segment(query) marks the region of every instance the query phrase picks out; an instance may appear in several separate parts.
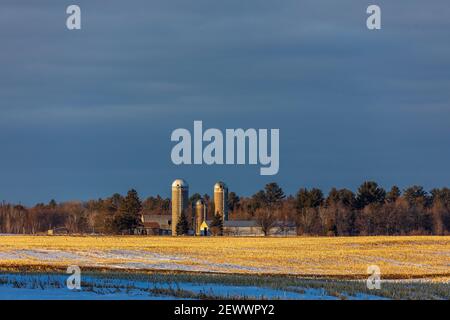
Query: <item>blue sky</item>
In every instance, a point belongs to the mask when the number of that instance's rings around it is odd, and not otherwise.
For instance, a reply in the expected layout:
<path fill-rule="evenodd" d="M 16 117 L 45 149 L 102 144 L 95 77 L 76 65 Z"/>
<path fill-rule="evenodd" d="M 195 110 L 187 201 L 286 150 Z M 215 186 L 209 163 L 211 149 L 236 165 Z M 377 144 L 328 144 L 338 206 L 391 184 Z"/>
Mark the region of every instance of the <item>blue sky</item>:
<path fill-rule="evenodd" d="M 129 188 L 136 188 L 143 197 L 152 194 L 169 195 L 171 181 L 179 177 L 187 179 L 192 192 L 211 193 L 215 180 L 225 180 L 232 191 L 249 196 L 269 182 L 276 181 L 290 194 L 302 187 L 319 187 L 326 191 L 333 186 L 355 189 L 364 180 L 375 180 L 385 187 L 419 184 L 427 188 L 449 186 L 450 176 L 450 5 L 447 1 L 375 1 L 382 8 L 382 31 L 371 32 L 365 27 L 367 1 L 232 0 L 222 1 L 195 0 L 119 1 L 79 1 L 1 2 L 0 17 L 0 200 L 30 204 L 55 198 L 59 201 L 105 197 L 115 192 L 125 193 Z M 177 128 L 192 128 L 194 120 L 202 120 L 205 128 L 280 128 L 280 172 L 275 177 L 259 176 L 259 166 L 174 166 L 170 158 L 170 133 Z M 65 8 L 70 4 L 79 4 L 82 10 L 82 31 L 67 31 Z"/>

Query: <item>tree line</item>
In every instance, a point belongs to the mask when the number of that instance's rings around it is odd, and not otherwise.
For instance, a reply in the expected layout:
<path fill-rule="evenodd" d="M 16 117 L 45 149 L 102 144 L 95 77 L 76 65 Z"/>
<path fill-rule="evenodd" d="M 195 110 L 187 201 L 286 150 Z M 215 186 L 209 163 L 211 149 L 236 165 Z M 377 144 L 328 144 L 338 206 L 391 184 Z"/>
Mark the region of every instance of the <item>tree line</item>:
<path fill-rule="evenodd" d="M 277 183 L 269 183 L 261 190 L 249 197 L 241 197 L 234 192 L 230 192 L 228 199 L 229 216 L 231 220 L 255 220 L 265 234 L 269 234 L 273 228 L 295 228 L 297 235 L 324 236 L 393 235 L 441 235 L 450 234 L 450 188 L 435 188 L 429 191 L 420 186 L 413 186 L 400 190 L 396 185 L 387 191 L 373 181 L 366 181 L 354 192 L 348 189 L 332 188 L 326 196 L 319 188 L 300 188 L 296 194 L 287 196 Z M 115 194 L 105 199 L 92 200 L 84 202 L 57 202 L 53 200 L 46 204 L 40 203 L 30 207 L 4 202 L 0 204 L 0 233 L 25 234 L 34 234 L 45 233 L 48 229 L 64 228 L 68 233 L 79 234 L 128 234 L 141 225 L 140 215 L 163 214 L 171 215 L 171 200 L 158 195 L 141 200 L 136 190 L 132 189 L 125 195 Z M 195 202 L 201 198 L 207 203 L 209 219 L 213 220 L 214 205 L 210 196 L 196 193 L 189 198 L 190 205 L 181 229 L 185 231 L 192 227 Z"/>

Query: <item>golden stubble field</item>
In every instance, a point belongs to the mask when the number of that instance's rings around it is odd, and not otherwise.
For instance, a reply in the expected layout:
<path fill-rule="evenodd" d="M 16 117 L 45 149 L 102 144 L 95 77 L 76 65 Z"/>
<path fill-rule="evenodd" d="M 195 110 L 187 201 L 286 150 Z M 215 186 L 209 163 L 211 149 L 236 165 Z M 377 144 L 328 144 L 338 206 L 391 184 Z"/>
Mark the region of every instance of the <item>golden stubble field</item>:
<path fill-rule="evenodd" d="M 367 277 L 367 266 L 376 264 L 381 270 L 382 278 L 433 278 L 437 280 L 450 280 L 450 236 L 374 237 L 343 237 L 329 238 L 295 237 L 282 238 L 238 237 L 148 237 L 120 236 L 116 237 L 72 236 L 0 236 L 0 268 L 6 268 L 26 266 L 33 267 L 46 266 L 61 267 L 74 264 L 83 267 L 123 269 L 237 273 L 248 274 L 289 274 L 306 276 L 337 277 L 350 279 Z"/>

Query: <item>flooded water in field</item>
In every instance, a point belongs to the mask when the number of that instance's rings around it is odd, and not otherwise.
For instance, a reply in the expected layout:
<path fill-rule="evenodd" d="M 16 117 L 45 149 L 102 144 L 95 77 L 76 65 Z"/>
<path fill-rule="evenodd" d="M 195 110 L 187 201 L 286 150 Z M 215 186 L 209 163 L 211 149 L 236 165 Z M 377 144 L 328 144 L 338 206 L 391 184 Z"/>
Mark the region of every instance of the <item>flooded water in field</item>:
<path fill-rule="evenodd" d="M 0 273 L 0 299 L 10 299 L 14 300 L 27 299 L 45 300 L 49 299 L 66 300 L 90 299 L 98 300 L 123 299 L 127 300 L 156 299 L 209 299 L 213 298 L 232 299 L 339 299 L 336 295 L 329 294 L 322 288 L 300 288 L 296 287 L 281 289 L 251 285 L 231 285 L 227 284 L 189 281 L 173 281 L 169 279 L 164 279 L 164 275 L 157 279 L 145 279 L 145 276 L 138 276 L 130 274 L 104 273 L 81 276 L 81 289 L 70 290 L 67 286 L 67 280 L 70 275 L 51 273 L 47 274 L 39 273 Z M 350 297 L 354 299 L 371 299 L 379 297 L 360 294 Z"/>

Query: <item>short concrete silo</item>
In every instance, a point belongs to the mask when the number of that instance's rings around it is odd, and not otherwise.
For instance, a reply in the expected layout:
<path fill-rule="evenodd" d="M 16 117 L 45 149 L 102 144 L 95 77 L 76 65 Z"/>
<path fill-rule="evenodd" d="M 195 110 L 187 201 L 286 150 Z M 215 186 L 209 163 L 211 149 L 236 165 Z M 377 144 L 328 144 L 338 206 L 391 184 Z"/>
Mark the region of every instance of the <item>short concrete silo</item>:
<path fill-rule="evenodd" d="M 201 235 L 201 226 L 204 221 L 206 221 L 207 207 L 205 202 L 201 199 L 200 199 L 196 202 L 195 209 L 195 234 L 197 235 Z"/>

